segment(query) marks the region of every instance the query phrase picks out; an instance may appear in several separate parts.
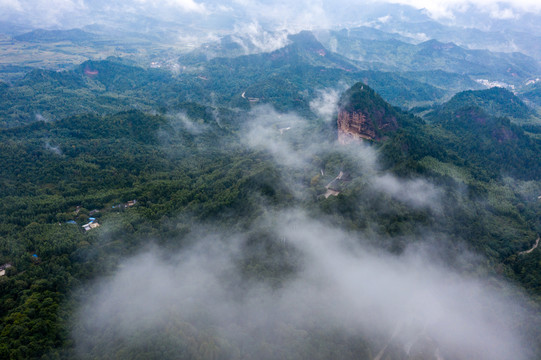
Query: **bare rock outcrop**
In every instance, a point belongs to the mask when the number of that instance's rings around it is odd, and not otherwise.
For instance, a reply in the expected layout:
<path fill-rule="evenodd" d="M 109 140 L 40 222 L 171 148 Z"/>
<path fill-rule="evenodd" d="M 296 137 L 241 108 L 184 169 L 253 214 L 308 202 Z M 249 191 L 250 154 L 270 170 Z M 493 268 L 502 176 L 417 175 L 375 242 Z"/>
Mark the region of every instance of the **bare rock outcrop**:
<path fill-rule="evenodd" d="M 360 83 L 355 85 L 346 92 L 342 98 L 339 105 L 339 110 L 337 119 L 338 137 L 339 142 L 343 144 L 353 141 L 368 140 L 380 140 L 384 138 L 387 133 L 395 131 L 399 128 L 396 111 L 369 87 Z"/>
<path fill-rule="evenodd" d="M 371 139 L 375 139 L 376 135 L 373 125 L 366 117 L 362 112 L 348 112 L 344 110 L 341 110 L 338 115 L 338 141 L 343 144 L 354 140 Z"/>

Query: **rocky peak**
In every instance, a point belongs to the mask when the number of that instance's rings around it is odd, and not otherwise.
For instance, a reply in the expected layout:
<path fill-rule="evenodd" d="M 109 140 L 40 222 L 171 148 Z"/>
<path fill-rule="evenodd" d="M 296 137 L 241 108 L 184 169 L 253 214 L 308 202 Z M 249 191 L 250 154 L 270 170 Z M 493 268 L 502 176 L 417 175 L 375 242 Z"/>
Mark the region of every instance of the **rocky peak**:
<path fill-rule="evenodd" d="M 399 128 L 397 112 L 374 91 L 366 85 L 361 83 L 357 83 L 344 93 L 339 103 L 339 108 L 337 121 L 338 129 L 338 141 L 343 144 L 358 140 L 380 140 L 384 138 L 387 133 L 395 131 Z"/>

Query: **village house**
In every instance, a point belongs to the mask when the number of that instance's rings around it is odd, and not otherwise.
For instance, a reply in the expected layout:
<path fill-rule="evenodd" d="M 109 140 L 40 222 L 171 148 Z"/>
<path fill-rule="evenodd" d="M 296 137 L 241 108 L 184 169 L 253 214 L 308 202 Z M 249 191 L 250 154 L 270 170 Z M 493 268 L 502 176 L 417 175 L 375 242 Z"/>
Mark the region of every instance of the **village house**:
<path fill-rule="evenodd" d="M 6 274 L 6 270 L 12 267 L 13 266 L 9 263 L 5 264 L 0 266 L 0 276 L 4 276 Z"/>
<path fill-rule="evenodd" d="M 88 231 L 92 229 L 96 228 L 100 226 L 100 224 L 93 221 L 91 222 L 86 224 L 82 226 L 85 231 Z"/>

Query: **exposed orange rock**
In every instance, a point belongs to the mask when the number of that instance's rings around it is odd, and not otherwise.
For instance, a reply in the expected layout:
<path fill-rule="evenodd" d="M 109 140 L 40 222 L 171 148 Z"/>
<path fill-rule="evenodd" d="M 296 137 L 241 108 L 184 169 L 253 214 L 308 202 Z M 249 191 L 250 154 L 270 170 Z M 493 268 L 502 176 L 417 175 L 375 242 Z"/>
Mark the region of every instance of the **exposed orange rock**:
<path fill-rule="evenodd" d="M 360 112 L 348 112 L 344 110 L 341 110 L 338 115 L 338 141 L 343 144 L 353 141 L 351 140 L 374 139 L 376 136 L 375 130 L 372 123 L 366 119 L 366 116 Z"/>
<path fill-rule="evenodd" d="M 399 126 L 397 119 L 399 115 L 396 110 L 371 89 L 367 86 L 361 83 L 357 83 L 344 93 L 339 102 L 339 108 L 337 120 L 338 136 L 339 143 L 345 144 L 353 141 L 372 140 L 381 140 L 387 137 L 391 133 L 397 130 Z"/>

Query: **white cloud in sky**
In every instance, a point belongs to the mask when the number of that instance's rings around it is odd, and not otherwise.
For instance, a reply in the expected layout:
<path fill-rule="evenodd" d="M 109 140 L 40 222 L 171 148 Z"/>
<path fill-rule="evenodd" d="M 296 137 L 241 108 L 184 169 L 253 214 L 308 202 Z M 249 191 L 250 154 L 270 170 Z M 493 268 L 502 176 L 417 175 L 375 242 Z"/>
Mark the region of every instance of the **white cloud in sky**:
<path fill-rule="evenodd" d="M 60 26 L 65 18 L 71 14 L 86 11 L 86 6 L 83 0 L 50 0 L 46 1 L 38 0 L 34 1 L 28 0 L 0 0 L 0 20 L 7 21 L 28 20 L 36 25 L 42 23 L 46 26 Z"/>
<path fill-rule="evenodd" d="M 0 0 L 0 21 L 9 21 L 32 26 L 38 28 L 62 28 L 79 27 L 102 20 L 101 16 L 105 16 L 107 20 L 116 19 L 122 19 L 122 14 L 129 13 L 145 16 L 152 16 L 158 19 L 165 19 L 170 15 L 178 13 L 188 13 L 206 16 L 209 12 L 203 3 L 192 0 L 136 0 L 132 1 L 120 0 L 103 1 L 99 0 Z"/>
<path fill-rule="evenodd" d="M 436 19 L 454 19 L 467 14 L 474 9 L 477 13 L 486 14 L 487 19 L 511 20 L 518 19 L 523 13 L 541 13 L 541 0 L 515 0 L 504 2 L 492 0 L 366 0 L 361 2 L 350 0 L 301 0 L 293 2 L 284 0 L 257 0 L 253 1 L 239 0 L 131 0 L 0 0 L 0 21 L 6 21 L 43 28 L 72 28 L 94 23 L 125 21 L 123 14 L 128 14 L 176 22 L 182 24 L 191 23 L 208 28 L 225 26 L 232 30 L 235 24 L 258 24 L 267 29 L 277 30 L 286 29 L 291 32 L 307 30 L 359 25 L 376 19 L 382 22 L 391 22 L 394 14 L 386 14 L 386 8 L 380 6 L 385 3 L 408 5 L 418 9 L 426 9 L 427 14 Z M 372 20 L 365 18 L 371 16 L 371 5 L 379 6 Z"/>
<path fill-rule="evenodd" d="M 159 8 L 166 6 L 167 7 L 178 8 L 185 11 L 200 13 L 207 13 L 207 10 L 204 4 L 197 2 L 193 0 L 137 0 L 134 2 L 145 5 L 150 5 L 154 7 Z"/>
<path fill-rule="evenodd" d="M 486 0 L 401 0 L 381 1 L 378 2 L 386 2 L 409 5 L 419 9 L 426 9 L 432 17 L 438 18 L 447 17 L 454 17 L 454 12 L 462 13 L 473 7 L 476 7 L 481 10 L 485 10 L 492 17 L 496 19 L 506 19 L 515 18 L 518 12 L 535 12 L 537 13 L 541 11 L 541 2 L 538 0 L 514 0 L 510 1 Z"/>
<path fill-rule="evenodd" d="M 22 11 L 22 7 L 18 0 L 0 0 L 0 8 L 6 10 Z"/>

